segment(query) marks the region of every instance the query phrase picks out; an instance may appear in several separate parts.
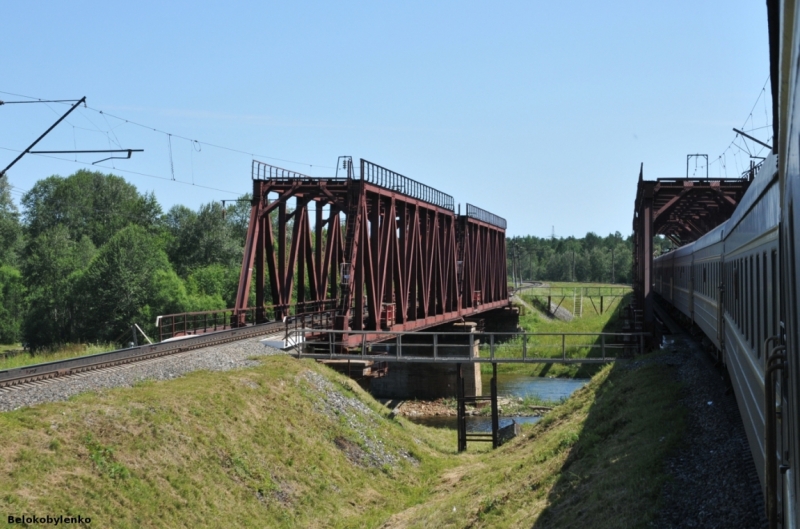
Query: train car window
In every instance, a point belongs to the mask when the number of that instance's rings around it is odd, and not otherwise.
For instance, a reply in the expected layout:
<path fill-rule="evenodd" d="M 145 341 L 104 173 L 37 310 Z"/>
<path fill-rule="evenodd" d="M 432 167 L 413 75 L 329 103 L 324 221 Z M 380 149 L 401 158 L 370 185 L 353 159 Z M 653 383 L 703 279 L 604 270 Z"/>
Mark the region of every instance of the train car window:
<path fill-rule="evenodd" d="M 772 312 L 771 310 L 772 318 L 772 336 L 778 335 L 778 328 L 780 319 L 779 308 L 779 292 L 777 286 L 778 279 L 777 262 L 777 251 L 773 250 L 771 253 L 771 284 Z"/>
<path fill-rule="evenodd" d="M 706 296 L 708 294 L 707 287 L 707 265 L 703 265 L 702 274 L 703 290 L 703 292 Z"/>
<path fill-rule="evenodd" d="M 740 283 L 741 281 L 740 289 L 741 293 L 740 298 L 740 315 L 742 332 L 746 340 L 747 334 L 747 319 L 746 315 L 747 299 L 747 262 L 746 258 L 741 259 L 742 265 L 740 273 Z"/>
<path fill-rule="evenodd" d="M 728 297 L 728 303 L 726 304 L 728 313 L 733 317 L 734 311 L 733 309 L 735 301 L 734 276 L 734 269 L 735 267 L 733 262 L 727 263 L 728 267 L 727 281 L 728 283 L 727 287 Z"/>
<path fill-rule="evenodd" d="M 709 287 L 710 289 L 710 297 L 715 300 L 715 289 L 714 287 L 715 283 L 716 271 L 717 263 L 712 263 L 711 270 L 711 279 Z"/>
<path fill-rule="evenodd" d="M 722 266 L 722 272 L 723 288 L 727 291 L 728 287 L 729 289 L 728 281 L 730 277 L 730 271 L 729 273 L 730 268 L 728 263 L 724 263 Z M 725 306 L 724 309 L 727 314 L 727 306 Z M 722 301 L 722 299 L 719 300 Z"/>
<path fill-rule="evenodd" d="M 749 280 L 748 282 L 749 274 L 748 276 L 749 267 L 748 260 L 746 256 L 744 260 L 742 284 L 743 288 L 742 318 L 743 333 L 746 341 L 749 341 L 749 320 L 748 316 L 749 300 Z"/>
<path fill-rule="evenodd" d="M 762 306 L 761 299 L 763 292 L 759 287 L 761 280 L 761 268 L 758 254 L 756 254 L 755 259 L 754 304 L 754 312 L 756 313 L 754 316 L 755 321 L 754 336 L 754 348 L 757 353 L 757 355 L 760 359 L 760 352 L 761 332 L 762 326 L 761 322 L 763 315 L 760 307 Z"/>
<path fill-rule="evenodd" d="M 733 317 L 733 309 L 735 301 L 734 272 L 735 266 L 733 261 L 727 264 L 729 268 L 728 279 L 728 311 Z"/>
<path fill-rule="evenodd" d="M 736 323 L 738 328 L 741 329 L 741 325 L 739 316 L 740 312 L 741 292 L 741 272 L 740 272 L 742 264 L 740 259 L 738 259 L 735 269 L 735 282 L 734 286 L 735 290 L 735 311 L 734 320 Z"/>
<path fill-rule="evenodd" d="M 730 305 L 733 298 L 732 279 L 732 269 L 733 271 L 732 263 L 728 262 L 724 264 L 724 273 L 725 289 L 728 294 L 727 298 L 728 302 L 724 304 L 726 314 L 731 314 Z"/>

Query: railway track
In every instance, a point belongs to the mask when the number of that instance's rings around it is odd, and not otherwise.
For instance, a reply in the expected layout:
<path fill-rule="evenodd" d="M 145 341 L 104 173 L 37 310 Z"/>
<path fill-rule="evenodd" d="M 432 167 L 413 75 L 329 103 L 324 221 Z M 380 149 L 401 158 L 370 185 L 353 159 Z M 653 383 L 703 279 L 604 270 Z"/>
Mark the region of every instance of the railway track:
<path fill-rule="evenodd" d="M 89 372 L 100 370 L 108 371 L 118 369 L 127 364 L 142 362 L 206 347 L 224 344 L 264 335 L 274 334 L 286 329 L 286 324 L 281 322 L 268 323 L 193 336 L 172 341 L 134 347 L 86 356 L 16 368 L 0 371 L 0 396 L 16 388 L 28 387 L 45 384 L 50 379 L 85 376 Z"/>

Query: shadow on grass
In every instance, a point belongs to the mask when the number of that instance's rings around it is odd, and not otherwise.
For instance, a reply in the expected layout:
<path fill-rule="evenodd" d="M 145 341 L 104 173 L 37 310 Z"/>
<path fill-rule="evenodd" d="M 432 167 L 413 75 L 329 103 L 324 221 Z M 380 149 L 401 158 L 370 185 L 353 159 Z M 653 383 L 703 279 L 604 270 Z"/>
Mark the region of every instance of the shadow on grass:
<path fill-rule="evenodd" d="M 547 496 L 547 506 L 533 525 L 534 529 L 561 527 L 591 527 L 596 528 L 645 527 L 656 513 L 660 492 L 666 476 L 663 466 L 664 457 L 679 443 L 683 433 L 685 412 L 679 404 L 680 386 L 669 373 L 670 367 L 659 362 L 651 362 L 647 359 L 663 353 L 654 353 L 637 357 L 634 363 L 616 363 L 597 390 L 577 439 L 568 447 L 569 453 L 560 470 L 554 477 L 555 482 Z M 602 367 L 588 364 L 578 376 L 592 376 Z"/>
<path fill-rule="evenodd" d="M 606 333 L 617 333 L 622 332 L 622 323 L 621 314 L 619 308 L 630 302 L 631 294 L 626 294 L 621 300 L 614 313 L 603 328 L 601 332 Z M 577 378 L 591 378 L 602 368 L 602 364 L 582 364 L 575 376 Z M 586 358 L 601 358 L 603 355 L 601 339 L 599 336 L 595 341 Z M 623 353 L 619 355 L 623 358 L 630 355 Z M 625 351 L 621 349 L 612 349 L 612 351 Z"/>

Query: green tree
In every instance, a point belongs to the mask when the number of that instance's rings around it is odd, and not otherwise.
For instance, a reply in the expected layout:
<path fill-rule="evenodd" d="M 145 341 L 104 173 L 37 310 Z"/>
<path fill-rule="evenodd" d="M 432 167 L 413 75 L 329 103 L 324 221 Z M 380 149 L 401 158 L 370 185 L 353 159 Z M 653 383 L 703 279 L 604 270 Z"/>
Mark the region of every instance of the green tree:
<path fill-rule="evenodd" d="M 246 237 L 249 224 L 251 209 L 251 203 L 252 195 L 249 193 L 240 197 L 235 201 L 226 206 L 225 216 L 231 230 L 231 234 L 234 240 L 243 242 Z"/>
<path fill-rule="evenodd" d="M 22 232 L 18 210 L 14 204 L 10 194 L 10 185 L 6 178 L 0 178 L 0 265 L 7 264 L 13 265 L 17 264 L 20 247 Z"/>
<path fill-rule="evenodd" d="M 171 299 L 158 289 L 165 287 L 165 278 L 170 279 L 171 267 L 166 255 L 158 246 L 156 238 L 142 227 L 130 225 L 117 233 L 102 247 L 86 269 L 75 278 L 74 298 L 81 315 L 78 333 L 83 340 L 114 341 L 135 323 L 146 324 L 145 319 L 165 309 L 169 312 L 181 312 L 181 300 Z M 173 288 L 168 293 L 180 297 Z"/>
<path fill-rule="evenodd" d="M 195 269 L 214 264 L 226 266 L 239 266 L 242 258 L 243 239 L 237 237 L 239 231 L 236 226 L 226 221 L 222 214 L 223 210 L 219 203 L 210 203 L 201 206 L 197 213 L 184 206 L 173 206 L 165 216 L 164 223 L 169 234 L 169 241 L 167 245 L 167 253 L 180 276 L 186 277 Z"/>
<path fill-rule="evenodd" d="M 22 198 L 27 235 L 31 240 L 56 226 L 64 226 L 72 240 L 79 240 L 86 235 L 96 247 L 100 247 L 120 230 L 130 224 L 138 225 L 150 231 L 158 230 L 161 209 L 153 194 L 140 195 L 134 186 L 117 176 L 81 170 L 68 177 L 52 176 L 38 182 Z"/>
<path fill-rule="evenodd" d="M 235 298 L 239 280 L 239 266 L 225 266 L 217 264 L 213 264 L 208 266 L 196 269 L 190 274 L 186 281 L 186 288 L 190 296 L 208 296 L 218 298 L 223 306 L 219 308 L 232 307 L 235 302 Z"/>
<path fill-rule="evenodd" d="M 67 342 L 76 338 L 74 325 L 77 315 L 71 299 L 74 283 L 74 274 L 78 272 L 90 262 L 96 251 L 92 242 L 86 235 L 77 241 L 71 237 L 66 226 L 57 225 L 39 234 L 28 242 L 22 273 L 27 290 L 26 304 L 28 308 L 25 312 L 22 327 L 23 340 L 34 350 L 44 346 Z"/>
<path fill-rule="evenodd" d="M 20 271 L 7 265 L 1 265 L 0 270 L 0 343 L 9 344 L 19 342 L 21 335 L 21 326 L 24 303 L 24 287 Z"/>

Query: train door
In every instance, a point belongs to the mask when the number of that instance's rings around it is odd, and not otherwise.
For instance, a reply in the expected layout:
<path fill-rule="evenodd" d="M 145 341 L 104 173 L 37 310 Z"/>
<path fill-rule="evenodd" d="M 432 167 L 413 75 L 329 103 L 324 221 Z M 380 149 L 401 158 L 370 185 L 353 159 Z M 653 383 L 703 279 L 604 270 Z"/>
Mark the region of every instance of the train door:
<path fill-rule="evenodd" d="M 674 266 L 672 266 L 671 268 L 670 266 L 669 283 L 669 299 L 670 303 L 674 305 Z"/>

